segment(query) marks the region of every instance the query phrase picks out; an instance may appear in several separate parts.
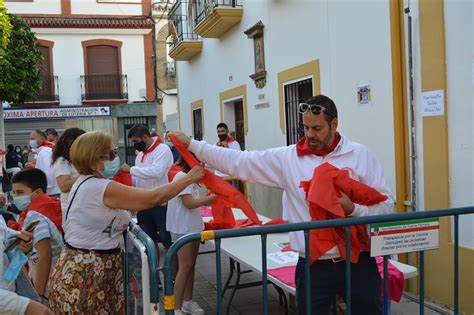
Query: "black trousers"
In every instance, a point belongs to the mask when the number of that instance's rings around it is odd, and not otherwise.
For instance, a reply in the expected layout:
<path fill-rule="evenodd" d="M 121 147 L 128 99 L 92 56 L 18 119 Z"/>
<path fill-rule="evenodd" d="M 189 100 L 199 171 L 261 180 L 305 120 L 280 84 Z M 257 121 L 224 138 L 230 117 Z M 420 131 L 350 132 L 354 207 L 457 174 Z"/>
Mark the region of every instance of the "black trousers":
<path fill-rule="evenodd" d="M 382 314 L 383 306 L 380 299 L 381 289 L 381 279 L 376 264 L 375 259 L 370 257 L 369 253 L 364 252 L 360 254 L 359 261 L 357 264 L 351 264 L 351 313 L 355 315 L 375 315 Z M 330 307 L 334 302 L 337 294 L 341 295 L 345 300 L 346 295 L 345 286 L 345 261 L 335 262 L 331 260 L 318 260 L 310 266 L 311 296 L 311 314 L 326 315 L 329 313 Z M 300 257 L 297 264 L 295 276 L 296 288 L 296 294 L 298 314 L 306 314 L 305 283 L 305 259 Z"/>

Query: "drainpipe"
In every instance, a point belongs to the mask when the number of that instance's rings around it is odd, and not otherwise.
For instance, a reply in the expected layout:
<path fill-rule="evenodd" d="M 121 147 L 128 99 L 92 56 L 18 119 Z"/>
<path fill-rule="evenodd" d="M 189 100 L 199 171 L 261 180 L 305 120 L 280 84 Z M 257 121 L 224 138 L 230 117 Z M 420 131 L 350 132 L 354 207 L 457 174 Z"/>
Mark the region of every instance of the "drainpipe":
<path fill-rule="evenodd" d="M 412 32 L 412 17 L 410 14 L 410 5 L 408 0 L 408 6 L 404 10 L 407 17 L 408 50 L 408 54 L 409 94 L 409 117 L 410 139 L 410 154 L 411 186 L 411 196 L 410 200 L 405 202 L 405 206 L 409 207 L 411 212 L 417 211 L 417 181 L 416 164 L 417 160 L 416 141 L 416 126 L 414 104 L 414 76 L 413 55 Z M 417 254 L 408 254 L 408 263 L 411 265 L 417 265 Z M 414 281 L 408 281 L 408 291 L 414 292 L 415 285 Z"/>

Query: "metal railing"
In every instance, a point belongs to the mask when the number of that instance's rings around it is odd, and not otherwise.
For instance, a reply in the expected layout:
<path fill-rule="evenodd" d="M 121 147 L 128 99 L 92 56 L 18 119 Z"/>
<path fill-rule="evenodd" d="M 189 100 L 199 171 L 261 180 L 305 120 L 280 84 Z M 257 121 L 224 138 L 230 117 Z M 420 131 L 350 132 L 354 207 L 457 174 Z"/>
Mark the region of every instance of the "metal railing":
<path fill-rule="evenodd" d="M 170 49 L 172 49 L 178 44 L 182 41 L 187 40 L 191 40 L 195 41 L 200 40 L 197 34 L 193 32 L 194 25 L 191 21 L 188 16 L 188 1 L 180 1 L 178 0 L 173 6 L 170 11 L 169 15 L 169 19 L 172 24 L 170 24 L 170 34 L 174 34 L 174 40 L 171 45 Z"/>
<path fill-rule="evenodd" d="M 158 281 L 159 277 L 158 272 L 158 255 L 156 249 L 155 243 L 153 241 L 137 224 L 132 221 L 129 224 L 129 230 L 125 233 L 130 233 L 135 237 L 145 246 L 148 264 L 149 279 L 140 279 L 143 281 L 149 281 L 149 301 L 152 305 L 156 305 L 155 313 L 157 314 L 159 310 L 158 308 L 159 302 L 159 286 Z M 124 255 L 123 267 L 124 275 L 124 288 L 126 300 L 126 309 L 128 309 L 128 296 L 127 294 L 130 290 L 129 286 L 131 285 L 130 276 L 128 272 L 128 260 L 127 255 Z M 125 237 L 125 243 L 127 244 L 128 237 Z"/>
<path fill-rule="evenodd" d="M 469 207 L 395 214 L 339 219 L 267 226 L 250 227 L 246 228 L 210 231 L 188 234 L 177 240 L 169 249 L 164 259 L 165 303 L 165 310 L 167 315 L 174 314 L 174 305 L 172 269 L 174 259 L 179 249 L 187 243 L 198 240 L 202 241 L 213 239 L 215 243 L 216 255 L 217 299 L 217 314 L 222 314 L 222 286 L 221 263 L 221 239 L 257 235 L 261 235 L 262 258 L 263 314 L 268 314 L 267 265 L 266 239 L 268 234 L 300 231 L 304 231 L 305 243 L 305 257 L 310 257 L 309 234 L 310 230 L 327 228 L 344 227 L 345 233 L 346 257 L 350 257 L 350 227 L 355 225 L 379 223 L 451 216 L 454 216 L 454 314 L 458 314 L 459 298 L 459 216 L 474 213 L 474 207 Z M 305 306 L 306 314 L 311 314 L 310 299 L 311 295 L 310 278 L 310 259 L 305 259 Z M 424 252 L 420 250 L 419 273 L 420 302 L 419 309 L 419 314 L 424 314 Z M 351 264 L 350 259 L 345 261 L 346 279 L 346 314 L 351 315 Z M 383 282 L 384 314 L 388 314 L 388 256 L 384 256 L 384 277 Z"/>
<path fill-rule="evenodd" d="M 59 91 L 58 76 L 43 76 L 42 81 L 42 85 L 41 89 L 38 93 L 37 98 L 36 96 L 36 101 L 40 102 L 45 101 L 59 101 Z"/>
<path fill-rule="evenodd" d="M 128 82 L 127 75 L 111 74 L 106 74 L 102 75 L 81 75 L 81 96 L 82 100 L 92 100 L 115 99 L 128 99 Z"/>
<path fill-rule="evenodd" d="M 228 8 L 242 7 L 241 0 L 194 0 L 193 14 L 194 22 L 194 27 L 196 26 L 210 14 L 211 14 L 214 9 L 219 7 Z"/>

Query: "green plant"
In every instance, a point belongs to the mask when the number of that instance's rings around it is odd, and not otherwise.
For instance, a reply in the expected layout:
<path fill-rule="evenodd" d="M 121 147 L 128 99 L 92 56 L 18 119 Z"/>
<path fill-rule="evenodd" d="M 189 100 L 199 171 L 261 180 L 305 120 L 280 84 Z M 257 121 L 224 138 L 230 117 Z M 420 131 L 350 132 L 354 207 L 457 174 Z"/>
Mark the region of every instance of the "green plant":
<path fill-rule="evenodd" d="M 42 84 L 41 66 L 43 58 L 37 47 L 37 41 L 34 34 L 26 23 L 20 17 L 8 14 L 12 28 L 9 41 L 4 52 L 4 56 L 0 60 L 0 101 L 6 101 L 12 103 L 18 103 L 34 101 Z"/>

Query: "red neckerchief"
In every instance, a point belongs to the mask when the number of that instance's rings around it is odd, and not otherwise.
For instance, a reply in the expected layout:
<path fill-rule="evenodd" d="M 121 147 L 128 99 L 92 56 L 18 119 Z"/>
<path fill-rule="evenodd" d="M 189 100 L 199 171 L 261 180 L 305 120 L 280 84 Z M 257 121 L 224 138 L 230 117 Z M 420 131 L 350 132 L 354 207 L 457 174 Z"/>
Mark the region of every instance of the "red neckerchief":
<path fill-rule="evenodd" d="M 55 148 L 54 147 L 55 145 L 54 144 L 49 142 L 46 140 L 44 140 L 38 147 L 38 148 L 43 147 Z"/>
<path fill-rule="evenodd" d="M 373 188 L 350 178 L 348 170 L 342 170 L 326 162 L 315 168 L 311 181 L 302 181 L 300 186 L 306 193 L 306 199 L 309 203 L 309 210 L 312 221 L 317 221 L 346 218 L 344 211 L 338 200 L 340 192 L 344 192 L 354 203 L 370 206 L 385 201 L 388 197 L 383 195 Z M 341 257 L 346 260 L 345 237 L 345 227 L 319 229 L 310 231 L 310 262 L 312 263 L 318 259 L 334 246 L 338 247 Z M 360 251 L 370 251 L 370 240 L 367 234 L 365 225 L 359 225 L 357 226 L 351 226 L 350 231 L 351 244 L 350 249 L 350 261 L 354 263 L 358 261 Z"/>
<path fill-rule="evenodd" d="M 235 188 L 230 184 L 220 177 L 212 173 L 208 170 L 204 169 L 205 177 L 201 182 L 213 193 L 220 196 L 214 200 L 219 199 L 225 206 L 231 208 L 233 207 L 240 208 L 249 219 L 256 224 L 261 225 L 261 222 L 252 206 L 240 191 Z M 199 160 L 189 152 L 185 146 L 171 134 L 167 135 L 178 151 L 189 166 L 190 167 L 198 166 L 203 168 Z M 214 201 L 215 204 L 218 201 Z M 230 214 L 232 214 L 231 210 Z"/>
<path fill-rule="evenodd" d="M 156 137 L 156 138 L 153 144 L 148 149 L 144 151 L 142 156 L 141 161 L 143 163 L 145 158 L 147 154 L 153 151 L 158 145 L 162 143 L 160 137 Z"/>
<path fill-rule="evenodd" d="M 335 137 L 332 144 L 329 146 L 321 150 L 314 150 L 310 148 L 307 140 L 306 137 L 301 138 L 297 144 L 296 147 L 298 157 L 299 156 L 301 156 L 313 154 L 319 156 L 325 156 L 334 150 L 339 142 L 341 138 L 340 134 L 336 131 Z"/>
<path fill-rule="evenodd" d="M 60 200 L 55 197 L 51 197 L 46 194 L 42 194 L 31 200 L 30 204 L 27 209 L 20 214 L 20 222 L 9 221 L 8 224 L 9 227 L 16 230 L 20 230 L 23 228 L 23 224 L 29 211 L 35 211 L 45 216 L 53 222 L 59 231 L 63 230 L 62 229 L 62 214 Z"/>
<path fill-rule="evenodd" d="M 179 165 L 175 164 L 173 164 L 170 169 L 168 173 L 168 179 L 170 183 L 171 183 L 175 176 L 180 172 L 184 172 L 183 168 Z"/>
<path fill-rule="evenodd" d="M 230 135 L 229 134 L 226 140 L 227 143 L 230 143 L 235 141 L 235 138 Z"/>

